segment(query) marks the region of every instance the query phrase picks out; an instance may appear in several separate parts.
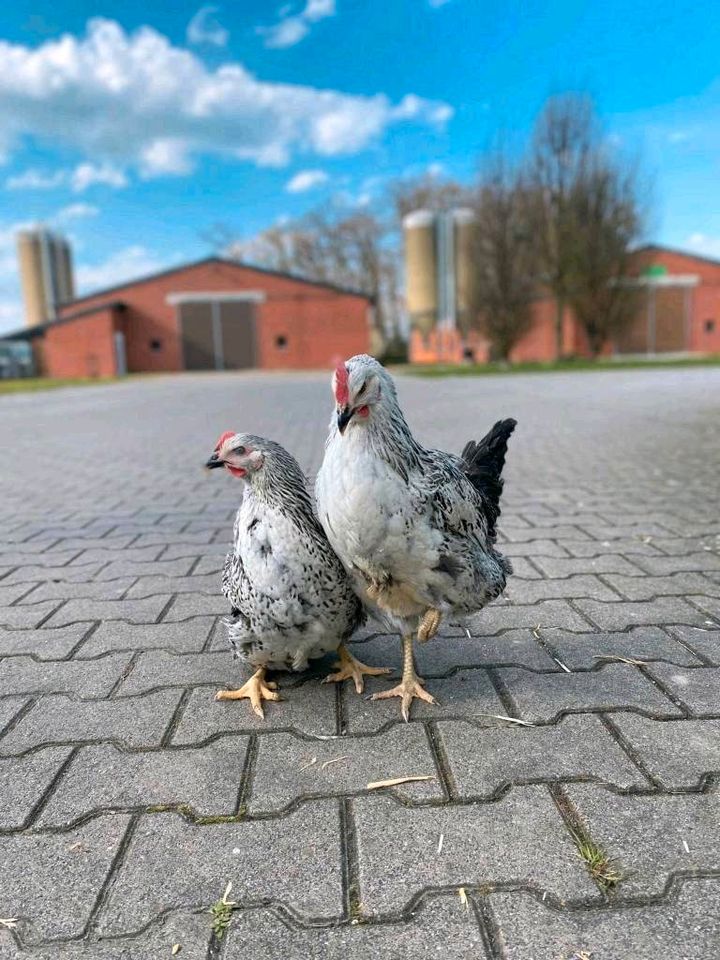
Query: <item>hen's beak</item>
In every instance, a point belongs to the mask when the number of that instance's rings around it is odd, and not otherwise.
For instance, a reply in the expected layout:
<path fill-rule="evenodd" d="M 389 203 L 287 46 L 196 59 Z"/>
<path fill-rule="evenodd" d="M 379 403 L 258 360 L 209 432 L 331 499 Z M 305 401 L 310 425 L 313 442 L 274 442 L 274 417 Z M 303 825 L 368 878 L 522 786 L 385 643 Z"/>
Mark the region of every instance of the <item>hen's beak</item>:
<path fill-rule="evenodd" d="M 353 415 L 354 411 L 347 406 L 338 412 L 337 420 L 337 424 L 340 434 L 343 435 L 346 427 Z"/>
<path fill-rule="evenodd" d="M 214 452 L 205 464 L 206 469 L 220 468 L 224 466 L 224 462 L 219 458 L 219 454 L 216 452 Z"/>

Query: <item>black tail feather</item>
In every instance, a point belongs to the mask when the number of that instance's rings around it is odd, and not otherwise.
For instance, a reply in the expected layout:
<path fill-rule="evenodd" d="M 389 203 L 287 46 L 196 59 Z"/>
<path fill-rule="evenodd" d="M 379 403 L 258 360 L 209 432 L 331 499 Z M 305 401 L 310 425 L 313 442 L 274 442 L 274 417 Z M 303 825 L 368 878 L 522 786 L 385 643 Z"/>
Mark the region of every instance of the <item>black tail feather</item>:
<path fill-rule="evenodd" d="M 503 487 L 502 471 L 504 467 L 508 441 L 517 423 L 516 419 L 509 418 L 497 422 L 480 442 L 469 441 L 462 452 L 463 470 L 470 481 L 482 496 L 487 506 L 488 534 L 493 543 L 496 536 L 496 523 L 500 513 L 500 499 Z"/>

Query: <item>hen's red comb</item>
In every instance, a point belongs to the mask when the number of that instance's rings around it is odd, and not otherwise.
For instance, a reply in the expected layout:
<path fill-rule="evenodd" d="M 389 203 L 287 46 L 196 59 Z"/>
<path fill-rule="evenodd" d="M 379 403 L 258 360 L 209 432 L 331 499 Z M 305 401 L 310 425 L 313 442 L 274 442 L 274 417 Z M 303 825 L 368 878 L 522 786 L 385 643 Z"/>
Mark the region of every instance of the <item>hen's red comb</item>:
<path fill-rule="evenodd" d="M 232 431 L 224 431 L 218 440 L 214 449 L 218 451 L 226 440 L 234 436 L 236 434 Z"/>
<path fill-rule="evenodd" d="M 335 373 L 335 397 L 338 404 L 344 406 L 348 404 L 349 398 L 348 372 L 344 363 L 339 363 L 336 368 Z"/>

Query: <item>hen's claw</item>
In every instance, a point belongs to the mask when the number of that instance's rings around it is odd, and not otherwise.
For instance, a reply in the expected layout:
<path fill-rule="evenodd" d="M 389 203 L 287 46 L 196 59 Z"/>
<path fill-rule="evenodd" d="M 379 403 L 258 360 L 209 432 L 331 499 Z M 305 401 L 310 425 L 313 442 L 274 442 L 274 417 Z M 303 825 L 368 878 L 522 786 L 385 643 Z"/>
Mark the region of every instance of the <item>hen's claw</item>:
<path fill-rule="evenodd" d="M 346 679 L 353 679 L 357 694 L 362 694 L 364 687 L 363 675 L 374 676 L 384 675 L 392 672 L 392 668 L 386 667 L 372 667 L 361 662 L 350 653 L 345 644 L 341 644 L 338 649 L 339 660 L 332 667 L 340 669 L 336 672 L 330 674 L 323 679 L 321 683 L 340 682 Z"/>
<path fill-rule="evenodd" d="M 271 681 L 265 682 L 266 667 L 257 670 L 255 674 L 240 688 L 236 690 L 219 690 L 214 699 L 221 700 L 250 699 L 253 711 L 262 719 L 264 719 L 264 713 L 262 705 L 262 700 L 275 701 L 281 701 L 282 697 L 276 692 L 277 684 Z"/>
<path fill-rule="evenodd" d="M 395 697 L 401 698 L 401 712 L 405 721 L 409 722 L 409 709 L 413 699 L 417 698 L 432 704 L 437 704 L 436 699 L 423 688 L 421 679 L 415 675 L 411 677 L 404 677 L 400 684 L 389 690 L 376 693 L 372 695 L 371 700 L 378 700 Z"/>

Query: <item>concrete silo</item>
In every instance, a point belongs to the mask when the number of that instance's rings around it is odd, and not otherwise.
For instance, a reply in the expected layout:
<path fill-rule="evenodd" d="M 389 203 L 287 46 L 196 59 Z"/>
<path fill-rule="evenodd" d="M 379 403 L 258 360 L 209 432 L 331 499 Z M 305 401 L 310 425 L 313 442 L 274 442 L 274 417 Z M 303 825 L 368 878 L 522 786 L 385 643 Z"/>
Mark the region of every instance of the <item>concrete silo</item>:
<path fill-rule="evenodd" d="M 420 210 L 407 215 L 403 220 L 406 284 L 406 301 L 411 329 L 426 336 L 438 325 L 439 313 L 438 252 L 437 219 L 435 214 L 426 210 Z"/>
<path fill-rule="evenodd" d="M 477 256 L 478 224 L 474 211 L 468 208 L 460 208 L 451 212 L 453 227 L 453 246 L 455 301 L 455 326 L 463 337 L 478 329 L 478 287 Z"/>
<path fill-rule="evenodd" d="M 56 319 L 58 305 L 74 298 L 74 287 L 71 250 L 66 238 L 42 228 L 20 231 L 17 237 L 17 250 L 21 283 L 25 308 L 25 324 L 31 327 Z"/>

